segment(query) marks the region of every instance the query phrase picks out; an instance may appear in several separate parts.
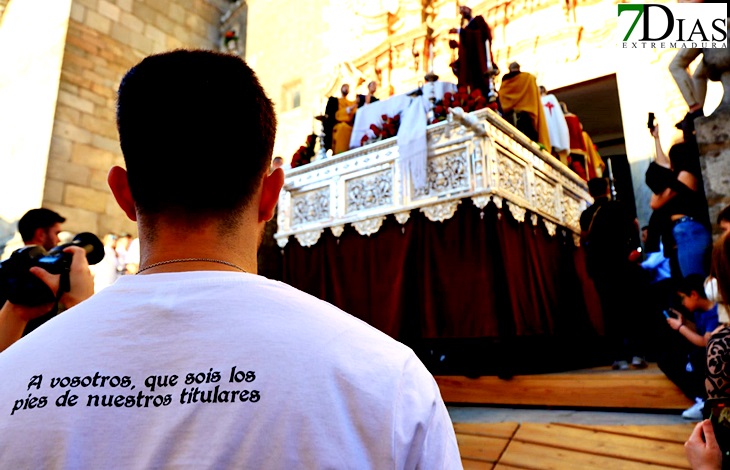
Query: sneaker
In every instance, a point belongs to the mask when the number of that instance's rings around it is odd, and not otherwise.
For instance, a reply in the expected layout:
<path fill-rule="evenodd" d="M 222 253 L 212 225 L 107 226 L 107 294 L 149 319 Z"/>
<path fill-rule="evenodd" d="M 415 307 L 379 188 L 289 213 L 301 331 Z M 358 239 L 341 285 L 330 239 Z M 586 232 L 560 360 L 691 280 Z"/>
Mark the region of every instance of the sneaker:
<path fill-rule="evenodd" d="M 631 366 L 637 369 L 643 369 L 648 367 L 648 365 L 644 358 L 639 356 L 634 356 L 631 362 Z"/>
<path fill-rule="evenodd" d="M 612 365 L 612 369 L 615 370 L 627 370 L 629 369 L 629 365 L 627 361 L 623 360 L 616 360 Z"/>
<path fill-rule="evenodd" d="M 687 419 L 699 421 L 703 420 L 703 415 L 704 401 L 700 398 L 695 398 L 695 404 L 693 405 L 682 413 L 682 418 Z"/>

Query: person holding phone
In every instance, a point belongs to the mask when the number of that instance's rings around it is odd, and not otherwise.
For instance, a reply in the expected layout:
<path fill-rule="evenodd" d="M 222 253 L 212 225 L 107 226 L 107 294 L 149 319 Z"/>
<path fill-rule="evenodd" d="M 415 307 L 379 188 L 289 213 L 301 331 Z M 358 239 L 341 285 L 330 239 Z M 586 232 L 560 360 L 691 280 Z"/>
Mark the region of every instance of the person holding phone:
<path fill-rule="evenodd" d="M 682 418 L 698 420 L 702 419 L 702 411 L 707 394 L 705 386 L 706 368 L 706 348 L 710 333 L 716 329 L 719 324 L 716 303 L 706 298 L 704 287 L 705 276 L 694 274 L 682 279 L 677 288 L 677 294 L 685 310 L 692 313 L 691 317 L 686 317 L 676 310 L 670 309 L 673 314 L 666 319 L 668 325 L 684 339 L 678 343 L 668 351 L 658 365 L 667 376 L 671 380 L 678 386 L 687 397 L 695 401 L 694 405 L 682 413 Z"/>
<path fill-rule="evenodd" d="M 671 176 L 664 171 L 661 178 L 653 178 L 659 181 L 650 181 L 647 174 L 647 183 L 653 191 L 650 204 L 653 211 L 661 211 L 663 221 L 662 225 L 662 240 L 667 251 L 665 255 L 674 261 L 673 277 L 678 279 L 693 274 L 701 274 L 706 277 L 709 273 L 709 264 L 712 242 L 707 202 L 704 192 L 697 145 L 689 142 L 680 142 L 673 145 L 667 156 L 663 151 L 659 138 L 659 128 L 658 124 L 650 130 L 655 141 L 657 166 L 672 170 Z"/>
<path fill-rule="evenodd" d="M 722 453 L 714 432 L 713 425 L 709 419 L 705 419 L 697 424 L 685 444 L 685 455 L 693 470 L 722 470 Z"/>

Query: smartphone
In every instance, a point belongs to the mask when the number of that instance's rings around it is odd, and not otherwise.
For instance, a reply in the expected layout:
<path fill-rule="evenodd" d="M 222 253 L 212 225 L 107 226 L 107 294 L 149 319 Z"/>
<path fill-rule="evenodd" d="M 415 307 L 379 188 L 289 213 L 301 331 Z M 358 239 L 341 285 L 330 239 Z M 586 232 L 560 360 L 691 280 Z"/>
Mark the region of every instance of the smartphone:
<path fill-rule="evenodd" d="M 648 122 L 647 124 L 650 131 L 653 131 L 655 127 L 655 116 L 653 112 L 649 112 L 648 115 Z"/>
<path fill-rule="evenodd" d="M 666 309 L 662 312 L 666 319 L 667 318 L 679 318 L 679 312 L 676 310 L 670 307 L 671 308 Z"/>
<path fill-rule="evenodd" d="M 725 397 L 721 398 L 711 398 L 706 400 L 703 410 L 703 416 L 711 421 L 715 435 L 723 456 L 723 462 L 728 462 L 730 459 L 730 397 Z M 724 464 L 722 468 L 726 468 Z"/>

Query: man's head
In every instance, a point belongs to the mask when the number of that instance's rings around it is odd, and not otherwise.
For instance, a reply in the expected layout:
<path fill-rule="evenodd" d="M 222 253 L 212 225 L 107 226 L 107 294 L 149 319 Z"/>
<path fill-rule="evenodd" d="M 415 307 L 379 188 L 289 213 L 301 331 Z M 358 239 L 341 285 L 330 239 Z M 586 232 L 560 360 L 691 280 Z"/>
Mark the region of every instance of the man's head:
<path fill-rule="evenodd" d="M 370 94 L 374 94 L 377 89 L 377 83 L 376 81 L 373 81 L 369 82 L 367 87 Z"/>
<path fill-rule="evenodd" d="M 543 86 L 539 86 L 539 91 L 541 95 L 542 96 L 543 96 L 547 95 L 547 91 L 545 87 Z"/>
<path fill-rule="evenodd" d="M 589 194 L 594 198 L 606 196 L 608 195 L 608 180 L 605 178 L 592 178 L 587 182 Z"/>
<path fill-rule="evenodd" d="M 508 65 L 509 72 L 520 72 L 520 64 L 516 62 L 513 62 Z"/>
<path fill-rule="evenodd" d="M 170 52 L 149 56 L 128 71 L 119 86 L 117 106 L 117 124 L 126 166 L 128 189 L 120 184 L 120 168 L 111 169 L 109 180 L 117 200 L 126 198 L 128 203 L 120 205 L 130 217 L 167 215 L 189 220 L 214 217 L 235 221 L 242 208 L 251 203 L 270 167 L 276 128 L 276 118 L 273 106 L 254 73 L 242 59 L 232 55 L 200 50 L 177 50 Z"/>
<path fill-rule="evenodd" d="M 278 168 L 282 167 L 284 162 L 282 157 L 278 156 L 272 160 L 272 162 L 271 166 L 272 170 Z"/>
<path fill-rule="evenodd" d="M 39 245 L 48 251 L 60 243 L 59 234 L 62 230 L 61 225 L 66 219 L 54 211 L 43 208 L 30 210 L 23 215 L 18 223 L 18 230 L 23 240 L 26 245 Z"/>
<path fill-rule="evenodd" d="M 342 97 L 347 97 L 350 89 L 349 84 L 343 84 L 341 87 L 341 93 Z"/>
<path fill-rule="evenodd" d="M 459 5 L 459 12 L 461 16 L 467 19 L 471 19 L 472 15 L 472 9 L 465 5 L 461 5 L 460 7 Z"/>

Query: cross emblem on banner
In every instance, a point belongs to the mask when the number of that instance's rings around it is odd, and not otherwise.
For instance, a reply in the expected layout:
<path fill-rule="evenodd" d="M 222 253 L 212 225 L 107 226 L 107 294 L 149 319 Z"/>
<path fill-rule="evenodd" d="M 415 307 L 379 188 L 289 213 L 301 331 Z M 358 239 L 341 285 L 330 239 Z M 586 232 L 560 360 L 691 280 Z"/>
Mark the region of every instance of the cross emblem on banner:
<path fill-rule="evenodd" d="M 550 114 L 551 116 L 552 114 L 552 108 L 556 107 L 555 106 L 552 102 L 549 102 L 544 105 L 548 110 Z"/>

